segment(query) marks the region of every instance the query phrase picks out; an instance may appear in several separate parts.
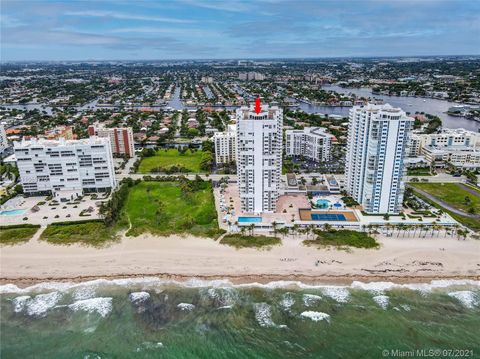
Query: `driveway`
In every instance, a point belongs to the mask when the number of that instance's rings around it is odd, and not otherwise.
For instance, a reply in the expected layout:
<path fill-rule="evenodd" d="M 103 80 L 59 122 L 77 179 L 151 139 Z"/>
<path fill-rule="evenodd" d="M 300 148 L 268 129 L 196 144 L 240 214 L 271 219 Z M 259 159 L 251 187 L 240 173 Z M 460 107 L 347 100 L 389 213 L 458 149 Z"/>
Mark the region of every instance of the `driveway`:
<path fill-rule="evenodd" d="M 466 217 L 470 218 L 479 219 L 480 221 L 480 215 L 470 214 L 462 211 L 441 200 L 434 196 L 429 193 L 417 188 L 411 187 L 415 192 L 417 192 L 425 197 L 435 203 L 456 214 Z"/>

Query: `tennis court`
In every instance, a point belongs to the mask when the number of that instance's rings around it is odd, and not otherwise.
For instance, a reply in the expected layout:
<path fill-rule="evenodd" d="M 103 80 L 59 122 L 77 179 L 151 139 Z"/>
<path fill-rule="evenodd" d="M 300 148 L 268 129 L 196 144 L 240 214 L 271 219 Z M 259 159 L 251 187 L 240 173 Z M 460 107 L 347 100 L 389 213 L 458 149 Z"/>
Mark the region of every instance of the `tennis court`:
<path fill-rule="evenodd" d="M 346 221 L 346 219 L 345 215 L 341 214 L 324 214 L 312 213 L 311 215 L 311 219 L 317 221 Z"/>

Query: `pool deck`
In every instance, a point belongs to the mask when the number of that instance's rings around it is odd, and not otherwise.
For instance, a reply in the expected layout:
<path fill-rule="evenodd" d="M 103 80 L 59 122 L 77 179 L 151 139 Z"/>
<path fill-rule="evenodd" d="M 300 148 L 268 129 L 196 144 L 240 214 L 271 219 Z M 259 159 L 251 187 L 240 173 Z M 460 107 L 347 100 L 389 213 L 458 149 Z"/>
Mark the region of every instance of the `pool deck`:
<path fill-rule="evenodd" d="M 0 215 L 0 225 L 4 226 L 24 224 L 37 224 L 45 226 L 51 223 L 63 221 L 77 221 L 101 218 L 96 204 L 105 199 L 92 199 L 88 196 L 84 196 L 81 202 L 75 205 L 77 208 L 70 204 L 67 205 L 66 202 L 60 202 L 56 205 L 49 205 L 51 202 L 40 205 L 38 212 L 32 211 L 33 207 L 46 200 L 46 196 L 37 196 L 33 197 L 25 197 L 23 203 L 15 208 L 7 208 L 3 211 L 18 210 L 25 210 L 24 213 L 12 215 Z M 90 207 L 94 207 L 94 212 L 87 216 L 79 216 L 83 209 L 84 211 Z"/>
<path fill-rule="evenodd" d="M 234 214 L 229 214 L 228 222 L 223 222 L 223 218 L 227 215 L 226 212 L 221 212 L 219 208 L 219 188 L 215 189 L 215 194 L 220 226 L 228 231 L 239 231 L 238 227 L 249 226 L 253 223 L 257 229 L 266 230 L 272 230 L 272 223 L 277 223 L 279 227 L 296 225 L 303 226 L 308 226 L 312 225 L 320 227 L 327 223 L 336 228 L 346 228 L 359 230 L 369 225 L 375 225 L 380 226 L 401 224 L 418 225 L 420 224 L 425 225 L 438 224 L 450 226 L 458 223 L 445 212 L 440 218 L 434 217 L 412 218 L 408 217 L 404 218 L 399 215 L 391 215 L 389 219 L 385 219 L 383 215 L 366 215 L 362 213 L 361 208 L 357 207 L 352 208 L 346 207 L 339 209 L 335 208 L 325 209 L 312 209 L 310 202 L 305 193 L 287 193 L 280 196 L 277 203 L 277 211 L 274 213 L 263 213 L 260 215 L 253 213 L 244 213 L 241 211 L 240 200 L 238 194 L 238 186 L 235 184 L 230 184 L 225 188 L 224 197 L 226 204 Z M 311 214 L 337 214 L 345 216 L 345 220 L 312 220 Z M 239 217 L 261 217 L 263 222 L 250 222 L 236 223 Z M 318 196 L 317 199 L 326 199 L 333 203 L 339 202 L 343 203 L 339 194 L 327 196 Z"/>

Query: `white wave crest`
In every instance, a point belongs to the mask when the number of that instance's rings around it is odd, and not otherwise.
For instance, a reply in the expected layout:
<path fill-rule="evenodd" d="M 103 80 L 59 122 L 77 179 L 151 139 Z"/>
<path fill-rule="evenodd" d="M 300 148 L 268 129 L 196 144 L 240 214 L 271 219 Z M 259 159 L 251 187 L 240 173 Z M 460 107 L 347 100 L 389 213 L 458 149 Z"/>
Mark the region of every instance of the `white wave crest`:
<path fill-rule="evenodd" d="M 378 305 L 383 309 L 385 310 L 388 308 L 389 302 L 389 297 L 384 295 L 377 295 L 372 298 L 376 303 Z"/>
<path fill-rule="evenodd" d="M 58 292 L 52 292 L 45 294 L 40 294 L 36 296 L 31 300 L 27 300 L 26 305 L 26 311 L 28 315 L 33 316 L 39 316 L 37 317 L 45 316 L 48 310 L 56 306 L 62 297 L 62 294 Z"/>
<path fill-rule="evenodd" d="M 31 298 L 30 296 L 20 296 L 15 298 L 14 298 L 12 302 L 14 306 L 14 312 L 17 313 L 18 313 L 24 310 L 27 303 Z"/>
<path fill-rule="evenodd" d="M 336 287 L 331 286 L 323 288 L 322 292 L 327 296 L 331 298 L 340 303 L 347 303 L 349 299 L 350 295 L 350 294 L 347 288 L 343 287 Z"/>
<path fill-rule="evenodd" d="M 150 294 L 148 292 L 142 291 L 140 292 L 134 292 L 130 293 L 129 298 L 131 302 L 137 304 L 145 301 L 150 298 Z"/>
<path fill-rule="evenodd" d="M 330 322 L 330 315 L 326 313 L 313 311 L 305 311 L 300 314 L 303 317 L 311 319 L 313 321 L 320 321 L 325 320 L 328 322 Z"/>
<path fill-rule="evenodd" d="M 179 303 L 176 307 L 183 311 L 192 311 L 195 307 L 195 305 L 190 303 Z"/>
<path fill-rule="evenodd" d="M 111 311 L 113 306 L 111 297 L 99 297 L 77 301 L 72 304 L 68 305 L 68 308 L 74 311 L 84 311 L 89 313 L 93 313 L 95 312 L 99 314 L 103 317 L 106 317 Z"/>
<path fill-rule="evenodd" d="M 478 305 L 478 301 L 474 292 L 470 291 L 458 291 L 454 292 L 448 293 L 449 296 L 454 298 L 458 300 L 460 302 L 466 307 L 471 309 Z"/>
<path fill-rule="evenodd" d="M 231 287 L 215 287 L 207 289 L 207 294 L 208 298 L 214 300 L 222 306 L 232 306 L 236 303 L 238 295 L 235 289 Z"/>
<path fill-rule="evenodd" d="M 13 284 L 0 285 L 0 294 L 16 293 L 21 294 L 36 292 L 43 292 L 52 290 L 62 292 L 70 290 L 77 287 L 106 285 L 111 286 L 134 287 L 138 286 L 146 288 L 158 289 L 158 287 L 166 285 L 174 285 L 182 287 L 199 288 L 242 288 L 247 287 L 267 288 L 274 289 L 278 288 L 307 289 L 320 289 L 332 287 L 328 285 L 318 284 L 308 284 L 297 281 L 275 281 L 264 284 L 255 282 L 242 284 L 234 284 L 228 280 L 203 280 L 194 278 L 184 281 L 180 281 L 165 279 L 161 279 L 157 277 L 138 277 L 134 278 L 112 279 L 98 279 L 81 283 L 71 282 L 47 282 L 39 283 L 29 287 L 21 288 Z M 461 286 L 480 287 L 480 281 L 470 280 L 433 280 L 429 283 L 398 284 L 390 282 L 376 282 L 366 283 L 355 281 L 349 286 L 337 286 L 337 288 L 351 288 L 375 291 L 378 293 L 395 288 L 404 288 L 413 290 L 428 291 L 437 288 L 445 288 L 453 286 Z"/>
<path fill-rule="evenodd" d="M 141 344 L 141 346 L 136 348 L 136 352 L 140 352 L 144 350 L 149 350 L 162 348 L 164 347 L 163 343 L 159 342 L 155 343 L 151 342 L 145 342 Z"/>
<path fill-rule="evenodd" d="M 271 308 L 267 303 L 255 303 L 254 305 L 255 317 L 259 325 L 263 327 L 273 327 L 276 325 L 275 324 L 272 319 L 272 315 Z"/>
<path fill-rule="evenodd" d="M 87 299 L 94 298 L 96 294 L 96 286 L 90 285 L 83 285 L 78 287 L 74 288 L 72 295 L 75 301 L 76 300 L 82 300 Z"/>
<path fill-rule="evenodd" d="M 295 300 L 293 294 L 293 293 L 288 292 L 283 295 L 283 298 L 280 304 L 285 310 L 290 310 L 291 307 L 295 304 Z"/>
<path fill-rule="evenodd" d="M 322 300 L 322 297 L 318 295 L 309 294 L 305 294 L 304 293 L 303 298 L 304 305 L 308 307 L 308 306 L 315 305 L 317 302 Z"/>

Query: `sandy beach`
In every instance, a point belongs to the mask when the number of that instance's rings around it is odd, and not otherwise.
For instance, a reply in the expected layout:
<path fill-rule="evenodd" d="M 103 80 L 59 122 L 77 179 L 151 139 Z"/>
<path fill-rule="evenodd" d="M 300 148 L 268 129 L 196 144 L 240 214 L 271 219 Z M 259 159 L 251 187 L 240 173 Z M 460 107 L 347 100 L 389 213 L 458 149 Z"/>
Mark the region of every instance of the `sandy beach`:
<path fill-rule="evenodd" d="M 286 237 L 281 245 L 268 250 L 244 249 L 238 250 L 210 239 L 187 236 L 156 237 L 149 234 L 134 238 L 126 238 L 105 248 L 100 249 L 79 245 L 57 246 L 33 239 L 24 245 L 2 246 L 0 256 L 0 282 L 5 283 L 28 284 L 44 281 L 80 281 L 98 278 L 110 278 L 152 276 L 166 278 L 185 279 L 194 277 L 204 279 L 229 279 L 236 283 L 265 282 L 280 280 L 298 280 L 306 282 L 348 283 L 353 280 L 370 281 L 423 282 L 435 279 L 480 279 L 480 241 L 472 240 L 460 241 L 454 238 L 401 238 L 379 236 L 380 249 L 353 249 L 348 251 L 333 249 L 319 249 L 302 245 L 301 238 Z"/>

